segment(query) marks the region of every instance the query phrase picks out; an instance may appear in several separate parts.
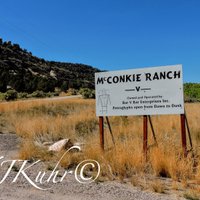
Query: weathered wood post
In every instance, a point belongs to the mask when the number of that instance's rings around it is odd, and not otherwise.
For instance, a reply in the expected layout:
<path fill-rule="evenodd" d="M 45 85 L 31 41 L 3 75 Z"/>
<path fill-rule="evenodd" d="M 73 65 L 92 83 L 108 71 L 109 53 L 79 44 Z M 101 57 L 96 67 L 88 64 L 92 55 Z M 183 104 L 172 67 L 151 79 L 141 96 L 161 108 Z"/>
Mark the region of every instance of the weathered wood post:
<path fill-rule="evenodd" d="M 182 145 L 182 149 L 184 157 L 187 157 L 187 142 L 186 133 L 185 118 L 185 114 L 181 114 L 180 116 L 181 124 L 181 135 Z"/>
<path fill-rule="evenodd" d="M 99 118 L 99 123 L 100 137 L 100 145 L 102 150 L 104 150 L 104 119 L 101 115 Z"/>

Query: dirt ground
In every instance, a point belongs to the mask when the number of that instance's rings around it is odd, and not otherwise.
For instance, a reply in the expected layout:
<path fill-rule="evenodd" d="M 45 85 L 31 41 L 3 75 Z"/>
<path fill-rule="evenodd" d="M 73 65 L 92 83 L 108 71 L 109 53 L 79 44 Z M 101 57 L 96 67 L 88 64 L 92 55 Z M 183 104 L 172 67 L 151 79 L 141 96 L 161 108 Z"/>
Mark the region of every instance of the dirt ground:
<path fill-rule="evenodd" d="M 78 183 L 75 178 L 72 174 L 66 176 L 62 182 L 53 184 L 51 182 L 44 186 L 51 188 L 45 191 L 39 190 L 35 188 L 24 178 L 22 174 L 17 178 L 16 182 L 12 183 L 18 172 L 20 164 L 16 164 L 11 171 L 5 181 L 0 184 L 0 200 L 18 200 L 24 199 L 37 200 L 56 200 L 98 200 L 164 200 L 183 199 L 174 194 L 162 194 L 154 193 L 150 191 L 142 191 L 139 187 L 134 187 L 129 183 L 121 183 L 117 181 L 95 182 L 88 184 L 84 184 Z M 16 159 L 18 148 L 20 141 L 18 137 L 14 134 L 8 133 L 0 133 L 0 156 L 5 156 L 0 161 L 0 163 L 5 160 L 11 160 Z M 39 163 L 33 166 L 30 170 L 27 170 L 27 174 L 30 178 L 35 177 L 39 170 L 47 171 L 46 163 Z M 6 163 L 0 166 L 0 182 L 4 176 L 10 165 L 11 164 Z"/>

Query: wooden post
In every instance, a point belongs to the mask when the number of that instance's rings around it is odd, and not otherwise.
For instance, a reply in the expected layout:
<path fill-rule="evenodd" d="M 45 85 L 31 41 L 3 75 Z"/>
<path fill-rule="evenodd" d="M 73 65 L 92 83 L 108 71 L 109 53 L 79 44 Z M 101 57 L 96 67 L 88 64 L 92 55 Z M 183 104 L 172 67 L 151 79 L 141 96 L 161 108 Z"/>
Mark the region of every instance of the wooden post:
<path fill-rule="evenodd" d="M 186 133 L 185 118 L 185 114 L 181 114 L 180 119 L 181 117 L 181 132 L 182 146 L 183 154 L 185 158 L 187 155 L 187 146 Z"/>
<path fill-rule="evenodd" d="M 147 160 L 147 154 L 148 140 L 148 119 L 147 115 L 144 115 L 143 118 L 143 151 L 146 162 Z"/>
<path fill-rule="evenodd" d="M 104 150 L 104 118 L 103 117 L 99 117 L 99 123 L 100 137 L 100 145 L 102 150 Z"/>

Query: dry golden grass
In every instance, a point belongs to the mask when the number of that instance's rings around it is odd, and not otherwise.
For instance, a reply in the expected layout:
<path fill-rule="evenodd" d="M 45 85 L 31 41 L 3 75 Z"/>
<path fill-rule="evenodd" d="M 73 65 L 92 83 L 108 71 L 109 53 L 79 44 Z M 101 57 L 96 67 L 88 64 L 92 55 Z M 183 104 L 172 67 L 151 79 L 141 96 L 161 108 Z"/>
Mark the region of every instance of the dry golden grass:
<path fill-rule="evenodd" d="M 200 192 L 198 190 L 192 189 L 190 190 L 183 195 L 186 199 L 191 200 L 199 200 L 200 198 Z"/>
<path fill-rule="evenodd" d="M 176 181 L 181 181 L 186 184 L 188 180 L 195 180 L 198 185 L 200 182 L 200 109 L 200 104 L 186 104 L 186 110 L 191 131 L 194 147 L 195 160 L 190 152 L 186 160 L 181 155 L 182 151 L 181 148 L 180 117 L 175 115 L 167 116 L 153 116 L 152 118 L 158 143 L 158 147 L 154 145 L 148 151 L 148 162 L 145 162 L 142 151 L 142 117 L 111 117 L 110 122 L 112 126 L 116 144 L 116 148 L 114 148 L 106 123 L 105 126 L 105 152 L 102 152 L 99 146 L 98 119 L 95 115 L 95 104 L 94 100 L 70 99 L 68 100 L 48 101 L 27 101 L 4 103 L 0 103 L 0 111 L 5 121 L 9 126 L 10 130 L 22 137 L 24 142 L 20 150 L 19 155 L 22 159 L 41 158 L 48 159 L 57 159 L 61 154 L 54 155 L 49 155 L 47 151 L 40 148 L 44 142 L 53 142 L 63 138 L 69 138 L 75 141 L 86 143 L 83 154 L 74 154 L 66 156 L 61 163 L 65 167 L 75 164 L 86 158 L 94 159 L 100 162 L 102 169 L 102 177 L 109 177 L 111 180 L 116 178 L 122 180 L 137 175 L 142 176 L 146 174 L 150 174 L 160 177 L 169 177 Z M 149 130 L 149 144 L 153 145 L 154 141 L 152 135 L 151 130 Z M 155 188 L 159 188 L 157 182 Z"/>
<path fill-rule="evenodd" d="M 153 192 L 160 193 L 165 193 L 165 188 L 161 181 L 159 180 L 154 181 L 151 185 L 151 188 Z"/>

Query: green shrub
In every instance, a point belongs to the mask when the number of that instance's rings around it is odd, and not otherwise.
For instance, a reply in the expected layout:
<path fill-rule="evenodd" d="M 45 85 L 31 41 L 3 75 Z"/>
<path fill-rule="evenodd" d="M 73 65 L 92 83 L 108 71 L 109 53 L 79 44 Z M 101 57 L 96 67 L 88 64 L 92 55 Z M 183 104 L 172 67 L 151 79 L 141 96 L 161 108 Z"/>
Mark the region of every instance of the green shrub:
<path fill-rule="evenodd" d="M 5 100 L 5 94 L 4 93 L 0 93 L 0 101 Z"/>
<path fill-rule="evenodd" d="M 68 94 L 71 95 L 77 95 L 78 91 L 77 90 L 73 88 L 69 88 L 67 91 Z"/>
<path fill-rule="evenodd" d="M 68 84 L 65 80 L 62 84 L 60 89 L 62 90 L 60 91 L 66 92 L 68 88 Z"/>
<path fill-rule="evenodd" d="M 59 96 L 59 92 L 47 92 L 49 93 L 44 93 L 44 96 L 47 97 L 52 97 Z"/>
<path fill-rule="evenodd" d="M 196 102 L 200 101 L 200 84 L 198 83 L 185 83 L 184 86 L 184 91 L 185 101 L 188 102 Z"/>
<path fill-rule="evenodd" d="M 19 92 L 21 93 L 17 93 L 19 94 L 17 95 L 19 99 L 23 99 L 28 98 L 28 93 L 24 92 Z"/>
<path fill-rule="evenodd" d="M 59 96 L 59 92 L 57 91 L 56 91 L 52 93 L 54 97 L 55 96 Z"/>
<path fill-rule="evenodd" d="M 8 101 L 17 99 L 17 91 L 15 90 L 8 90 L 5 94 L 5 100 L 7 100 Z"/>
<path fill-rule="evenodd" d="M 38 91 L 38 90 L 34 92 L 30 95 L 30 97 L 37 98 L 42 98 L 46 97 L 46 94 L 42 91 Z"/>
<path fill-rule="evenodd" d="M 53 93 L 49 92 L 44 94 L 46 97 L 53 97 Z"/>
<path fill-rule="evenodd" d="M 83 97 L 85 99 L 91 98 L 95 98 L 95 90 L 94 90 L 87 88 L 81 88 L 79 92 Z"/>

